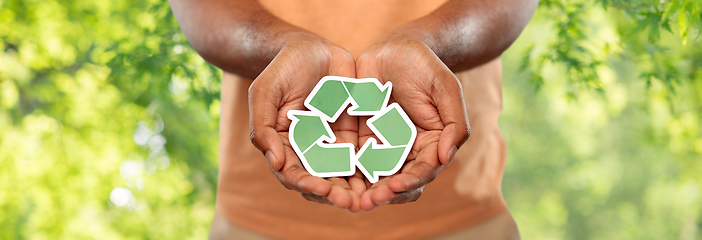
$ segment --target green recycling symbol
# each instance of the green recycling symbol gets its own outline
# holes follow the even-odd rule
[[[392,88],[392,83],[387,81],[384,86],[376,78],[357,79],[333,76],[327,76],[321,79],[303,103],[311,111],[289,110],[287,115],[292,121],[289,131],[289,141],[306,169],[310,174],[321,177],[349,176],[354,174],[357,166],[371,183],[377,182],[380,176],[386,176],[394,174],[401,168],[413,145],[417,134],[416,127],[401,107],[396,102],[387,106]],[[350,116],[373,116],[365,122],[378,139],[369,138],[356,154],[354,144],[348,143],[334,143],[336,138],[328,123],[336,121],[348,104],[352,104],[347,111]]]

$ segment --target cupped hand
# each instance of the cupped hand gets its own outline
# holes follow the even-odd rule
[[[359,56],[356,62],[356,74],[358,78],[377,78],[383,83],[391,81],[393,85],[391,100],[398,103],[405,111],[417,127],[417,138],[403,168],[394,175],[382,178],[361,195],[361,209],[369,211],[382,204],[397,204],[415,201],[420,197],[425,185],[432,181],[446,165],[450,164],[457,150],[469,137],[470,133],[461,84],[452,72],[425,43],[412,38],[400,36],[385,37],[371,46]],[[359,118],[359,142],[361,146],[373,133],[365,124],[366,118]]]
[[[329,75],[349,77],[355,77],[355,63],[351,54],[346,50],[319,36],[309,33],[300,33],[294,36],[286,36],[290,39],[278,54],[253,82],[249,89],[250,136],[253,143],[265,156],[271,169],[277,178],[286,188],[300,192],[305,199],[317,202],[326,203],[355,212],[360,209],[360,197],[367,187],[360,172],[353,176],[344,178],[329,178],[325,179],[313,176],[308,173],[293,150],[288,139],[288,130],[292,122],[285,116],[289,110],[304,110],[304,100],[322,77]],[[337,137],[337,142],[347,142],[358,146],[358,118],[343,114],[331,127]]]

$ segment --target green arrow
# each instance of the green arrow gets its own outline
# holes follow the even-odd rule
[[[399,170],[408,156],[417,134],[416,128],[407,115],[396,102],[381,110],[379,114],[369,119],[366,123],[373,132],[385,145],[378,145],[376,139],[372,138],[368,139],[364,144],[359,153],[355,155],[357,165],[364,175],[373,183],[377,182],[380,176],[392,175]]]
[[[344,81],[344,84],[352,98],[353,104],[349,111],[349,115],[372,115],[381,110],[385,106],[386,106],[389,99],[392,87],[392,83],[388,82],[384,85],[380,85],[378,80],[374,79],[371,80],[367,79],[359,79],[354,81]]]
[[[347,78],[327,76],[323,78],[315,87],[305,101],[305,106],[311,110],[321,112],[325,120],[331,122],[335,122],[337,118],[341,115],[345,107],[351,100],[347,91],[342,81]]]
[[[305,152],[320,139],[332,142],[335,141],[335,137],[329,125],[319,117],[307,111],[302,111],[290,110],[287,114],[292,121],[289,132],[290,136],[291,145],[296,148],[301,152]]]
[[[352,159],[355,148],[353,144],[349,143],[326,144],[325,141],[332,143],[336,141],[336,137],[333,133],[328,123],[317,113],[307,111],[289,110],[287,115],[292,121],[289,131],[289,140],[292,147],[305,167],[312,175],[320,177],[343,176],[349,176],[355,173],[355,163]]]
[[[355,147],[349,143],[325,144],[318,142],[303,154],[302,161],[306,168],[312,175],[321,177],[342,176],[349,176],[355,173],[355,165],[351,157],[353,156]]]
[[[408,146],[391,147],[385,147],[381,145],[377,145],[376,139],[369,139],[359,153],[357,161],[360,169],[368,178],[373,184],[379,180],[380,175],[390,175],[397,171],[403,164],[405,150],[407,150]]]
[[[413,141],[412,136],[414,130],[416,136],[416,129],[404,112],[396,102],[391,105],[395,107],[388,107],[385,112],[368,120],[368,125],[371,129],[382,142],[394,146],[406,145]]]

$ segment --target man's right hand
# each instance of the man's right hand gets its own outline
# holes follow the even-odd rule
[[[359,197],[365,190],[365,184],[361,174],[345,178],[330,178],[324,179],[310,175],[304,168],[288,142],[288,129],[291,123],[286,115],[288,110],[304,110],[303,101],[321,78],[328,75],[355,77],[355,65],[353,57],[348,51],[324,38],[288,23],[269,13],[258,1],[252,0],[233,1],[225,0],[169,0],[172,9],[186,37],[193,47],[205,60],[223,70],[247,78],[255,79],[249,89],[250,135],[252,142],[263,153],[276,176],[285,187],[298,191],[308,200],[327,203],[354,211],[359,209]],[[337,137],[337,142],[348,142],[357,145],[357,119],[343,114],[332,127]]]
[[[285,46],[253,82],[249,89],[250,138],[253,143],[265,156],[271,169],[277,178],[286,188],[300,192],[307,200],[329,204],[355,212],[360,209],[360,196],[366,188],[363,176],[358,172],[353,176],[345,178],[329,178],[325,179],[313,176],[306,171],[292,148],[288,139],[288,130],[292,122],[285,116],[289,110],[304,110],[304,100],[322,77],[329,75],[355,78],[355,60],[347,50],[325,39],[311,33],[297,32],[287,34]],[[358,146],[358,119],[345,113],[331,126],[339,142],[347,142]]]

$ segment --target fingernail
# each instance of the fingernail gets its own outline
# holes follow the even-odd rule
[[[451,164],[452,163],[454,158],[457,151],[457,147],[454,145],[448,152],[448,162],[447,166]]]
[[[268,163],[270,168],[273,170],[274,170],[275,163],[276,159],[275,155],[270,151],[268,151],[265,153],[265,157]]]
[[[389,200],[387,201],[385,201],[381,203],[383,205],[387,205],[391,203],[391,201]]]

